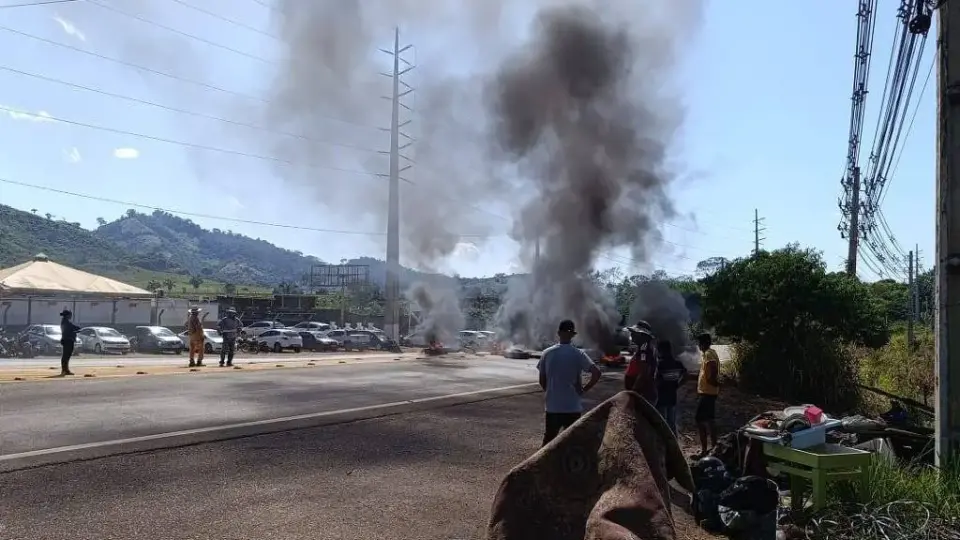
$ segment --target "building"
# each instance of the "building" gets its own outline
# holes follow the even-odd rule
[[[33,260],[0,271],[0,326],[8,330],[17,330],[32,324],[56,324],[60,321],[59,313],[65,309],[72,310],[75,324],[83,326],[109,326],[117,328],[128,328],[139,325],[157,324],[161,320],[169,325],[182,325],[190,304],[185,300],[169,298],[157,299],[152,292],[112,279],[65,266],[52,261],[43,254],[38,254]],[[199,307],[211,311],[215,321],[218,313],[215,305]]]

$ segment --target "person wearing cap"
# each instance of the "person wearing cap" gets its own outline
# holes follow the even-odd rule
[[[640,320],[634,325],[628,328],[631,335],[631,339],[637,348],[626,369],[624,380],[625,390],[637,392],[642,396],[652,405],[657,406],[657,371],[658,367],[657,342],[650,325],[647,321]]]
[[[61,343],[62,347],[61,366],[61,376],[73,375],[69,368],[69,362],[73,354],[77,337],[80,327],[72,323],[72,311],[65,309],[60,313],[61,319],[60,327],[61,329]]]
[[[199,317],[200,309],[197,307],[192,307],[189,312],[186,327],[189,339],[189,367],[199,366],[203,366],[205,338],[202,323]]]
[[[537,365],[540,386],[545,392],[545,427],[543,441],[544,446],[554,439],[561,431],[575,423],[583,413],[582,395],[596,385],[601,376],[600,370],[584,352],[570,343],[576,334],[574,322],[570,320],[564,320],[558,326],[558,343],[544,350]],[[584,386],[582,381],[581,373],[590,373],[590,381]]]
[[[219,366],[231,366],[235,352],[238,335],[241,328],[241,323],[237,316],[237,311],[232,307],[227,309],[225,317],[218,322],[218,333],[222,336],[223,342],[220,354]]]

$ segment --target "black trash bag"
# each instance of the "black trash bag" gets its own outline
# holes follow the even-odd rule
[[[714,457],[706,457],[697,461],[691,468],[695,489],[693,505],[695,521],[706,530],[713,532],[722,532],[723,526],[719,513],[719,494],[734,482],[734,478],[729,474],[722,461]]]
[[[777,530],[777,512],[780,502],[779,488],[775,482],[758,476],[745,476],[737,480],[720,494],[717,500],[718,506],[718,513],[723,524],[723,531],[731,538],[737,540],[776,540]]]

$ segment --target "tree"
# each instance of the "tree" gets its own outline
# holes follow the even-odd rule
[[[703,277],[708,276],[723,268],[729,263],[728,259],[721,257],[712,257],[699,262],[696,267],[697,273]]]
[[[906,321],[910,315],[910,290],[907,284],[898,282],[891,279],[885,279],[870,284],[869,286],[872,292],[880,304],[886,320],[888,324],[901,321]]]
[[[125,214],[127,218],[132,218],[136,217],[137,213],[135,209],[128,209]]]
[[[33,208],[32,207],[31,211],[33,214],[37,214],[38,210],[39,209]]]
[[[96,220],[98,224],[98,226],[102,227],[106,225],[108,223],[107,222],[104,218],[100,217],[99,216]]]
[[[843,273],[828,273],[819,253],[793,245],[780,250],[760,253],[750,258],[736,260],[704,279],[704,298],[703,315],[706,322],[714,326],[718,334],[742,341],[735,366],[740,383],[750,391],[840,407],[851,406],[856,380],[855,361],[844,349],[844,344],[853,343],[878,348],[887,342],[889,334],[884,321],[883,304],[876,299],[869,286]]]
[[[164,288],[168,291],[172,291],[174,289],[175,283],[173,279],[167,278],[163,280],[163,284]]]
[[[189,284],[196,290],[198,290],[200,286],[204,283],[204,280],[198,276],[194,276],[189,280]]]
[[[231,295],[237,294],[236,293],[237,289],[236,285],[235,285],[231,283],[224,283],[223,286],[223,290],[224,294]]]
[[[152,292],[157,292],[157,291],[162,289],[162,284],[157,280],[150,280],[147,285],[146,289]]]
[[[47,220],[52,220],[53,216],[54,218],[53,214],[49,213],[45,213],[45,216]]]

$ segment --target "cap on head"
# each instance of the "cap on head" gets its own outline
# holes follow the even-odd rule
[[[189,310],[190,313],[198,313],[200,312],[200,308],[198,307],[191,307]]]
[[[707,333],[702,333],[698,335],[698,344],[703,345],[707,345],[707,346],[712,344],[712,338],[711,334]]]
[[[558,329],[558,333],[575,333],[575,323],[571,320],[567,319],[560,322]]]
[[[72,316],[72,312],[68,309],[64,309],[59,315],[62,317],[70,317]]]
[[[237,314],[237,312],[235,308],[231,307],[226,310],[227,315],[228,314]]]

